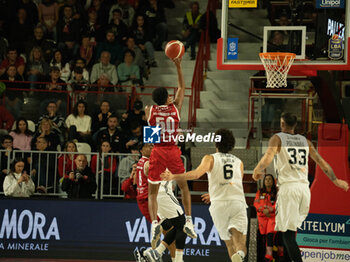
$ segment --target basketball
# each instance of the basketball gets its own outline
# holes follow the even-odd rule
[[[0,83],[0,95],[6,90],[6,86],[5,83],[1,82]]]
[[[181,58],[184,54],[185,50],[184,46],[182,42],[177,40],[173,40],[168,42],[165,48],[165,52],[166,56],[170,59]]]

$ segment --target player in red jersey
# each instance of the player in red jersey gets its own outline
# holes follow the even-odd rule
[[[175,59],[173,60],[177,70],[178,82],[178,88],[174,100],[169,96],[166,88],[160,87],[155,89],[152,94],[152,99],[157,105],[150,106],[145,108],[146,117],[150,126],[159,126],[161,129],[160,143],[154,145],[150,158],[148,183],[149,181],[149,210],[152,223],[152,228],[151,230],[152,236],[151,244],[154,249],[160,236],[161,228],[157,220],[157,210],[158,208],[157,197],[161,181],[160,174],[167,169],[174,173],[182,173],[185,171],[183,163],[181,159],[181,152],[176,143],[175,139],[179,127],[181,107],[183,103],[185,91],[185,86],[181,64],[181,59]],[[193,238],[197,237],[192,221],[191,212],[191,198],[188,186],[186,181],[179,181],[178,184],[181,190],[182,200],[186,215],[186,222],[184,228],[186,234]]]

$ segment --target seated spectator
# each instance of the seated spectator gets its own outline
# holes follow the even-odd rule
[[[162,50],[162,46],[166,44],[168,31],[167,27],[165,14],[163,4],[161,1],[153,0],[149,0],[149,2],[146,8],[145,12],[144,12],[147,18],[147,24],[149,28],[149,32],[153,32],[153,36],[152,38],[153,44],[156,50]]]
[[[44,81],[49,72],[49,67],[47,63],[45,62],[44,57],[42,53],[42,51],[40,47],[34,47],[30,53],[30,54],[27,65],[27,73],[26,73],[28,81],[35,82],[40,82]],[[38,85],[34,83],[30,83],[30,88],[33,89]]]
[[[31,141],[33,137],[33,133],[28,129],[28,124],[27,120],[23,117],[21,117],[16,120],[16,126],[14,130],[10,132],[10,134],[13,138],[13,145],[14,147],[24,151],[28,151],[31,150]]]
[[[81,100],[77,102],[73,109],[73,113],[68,116],[66,120],[66,125],[69,130],[69,140],[77,139],[80,142],[85,142],[90,143],[91,135],[91,117],[88,115],[86,115],[87,107],[87,103]]]
[[[92,0],[92,2],[89,9],[94,9],[97,13],[97,23],[102,26],[101,27],[105,28],[109,22],[109,13],[110,5],[111,7],[110,1],[98,0]]]
[[[64,135],[66,130],[65,121],[64,117],[58,114],[57,112],[58,110],[57,105],[55,101],[49,101],[47,104],[46,109],[46,113],[41,116],[40,117],[38,123],[39,126],[41,122],[44,118],[51,120],[53,127],[59,134],[63,134]]]
[[[122,115],[122,120],[120,124],[123,130],[126,130],[131,131],[131,126],[134,124],[132,123],[136,123],[137,126],[143,126],[147,125],[147,121],[145,116],[145,112],[143,109],[143,105],[142,101],[136,100],[138,101],[135,101],[132,109]]]
[[[87,36],[92,46],[95,46],[97,41],[98,42],[103,41],[104,35],[104,31],[102,26],[99,22],[98,15],[97,11],[93,8],[89,8],[87,12],[88,12],[88,20],[83,26],[82,30],[83,34]]]
[[[63,60],[62,53],[60,50],[56,50],[54,53],[54,55],[50,63],[50,67],[58,67],[60,71],[60,77],[64,82],[68,82],[71,72],[69,63],[68,63]]]
[[[129,178],[125,179],[122,184],[121,187],[121,189],[124,193],[124,199],[136,199],[137,195],[137,190],[135,189],[136,185],[137,169],[137,163],[133,164],[131,173]]]
[[[87,19],[86,12],[82,3],[81,2],[83,1],[71,0],[65,0],[64,3],[72,8],[73,14],[72,18],[80,22],[83,21],[84,21]],[[63,13],[61,9],[60,12],[60,17],[62,17]]]
[[[81,44],[79,53],[81,58],[85,59],[86,63],[87,63],[87,67],[91,68],[92,66],[92,62],[94,59],[94,50],[95,46],[93,42],[91,42],[89,37],[85,35],[86,36],[82,36]]]
[[[58,22],[59,18],[59,5],[53,0],[43,0],[38,6],[38,12],[40,24],[45,27],[46,33],[48,35],[57,42],[57,35],[56,26]]]
[[[279,31],[274,31],[272,37],[270,41],[271,45],[270,43],[267,48],[268,52],[285,52],[288,46],[284,45],[284,34]]]
[[[87,160],[85,155],[78,155],[75,161],[76,165],[76,169],[72,172],[69,173],[69,175],[65,175],[64,179],[62,183],[62,190],[66,191],[68,195],[68,198],[93,198],[92,195],[96,192],[97,186],[95,176],[87,165]]]
[[[42,118],[37,130],[33,136],[31,144],[31,148],[34,149],[37,141],[40,138],[44,137],[45,139],[48,143],[47,147],[49,152],[50,151],[57,151],[57,146],[60,145],[61,140],[59,134],[55,131],[53,123],[50,119],[46,118]]]
[[[76,55],[79,47],[80,39],[80,25],[77,20],[73,18],[73,10],[71,6],[65,5],[63,8],[63,17],[58,21],[57,26],[57,37],[58,45],[59,49],[63,51],[67,55],[67,59],[70,60]]]
[[[109,27],[109,31],[113,32],[115,36],[116,41],[121,45],[124,46],[128,35],[128,26],[123,22],[122,17],[122,11],[119,9],[114,9],[113,12],[113,18],[110,23],[108,27]]]
[[[116,10],[120,10],[120,14],[123,22],[127,27],[131,27],[132,23],[134,19],[135,11],[133,7],[129,5],[128,0],[118,0],[117,3],[117,4],[112,5],[109,12],[109,22],[113,21],[114,17],[114,11]]]
[[[0,135],[4,135],[8,134],[8,133],[12,128],[14,121],[15,121],[13,116],[11,114],[4,106],[0,105]]]
[[[115,172],[117,167],[117,156],[105,155],[104,157],[103,154],[107,154],[111,153],[111,146],[109,141],[103,141],[99,147],[99,155],[93,155],[91,161],[91,167],[92,171],[96,176],[97,165],[97,161],[99,161],[99,177],[102,177],[102,171],[103,173],[103,181],[101,180],[103,184],[103,193],[106,194],[112,194],[112,188],[115,188],[114,177]],[[99,159],[96,158],[99,156]],[[111,188],[110,186],[111,183]]]
[[[8,173],[9,173],[8,166],[9,161],[14,157],[13,150],[18,150],[17,148],[13,148],[13,140],[12,136],[8,135],[5,135],[1,137],[1,145],[0,149],[2,150],[6,150],[5,152],[1,152],[0,155],[0,166],[1,170],[0,177],[0,192],[2,192],[2,186],[5,178]]]
[[[137,46],[135,45],[134,38],[132,37],[128,37],[126,50],[128,49],[134,52],[135,54],[134,61],[133,59],[133,64],[139,67],[140,71],[140,84],[143,85],[143,78],[144,76],[147,80],[148,78],[148,70],[146,66],[144,55],[142,53],[141,49]]]
[[[110,104],[108,101],[104,100],[103,100],[100,105],[100,111],[95,114],[92,118],[92,132],[93,134],[103,127],[107,127],[107,123],[108,119],[112,114],[112,113],[110,110]]]
[[[107,123],[107,127],[106,129],[102,129],[98,132],[96,133],[96,137],[95,144],[99,144],[103,141],[109,141],[111,145],[112,149],[112,152],[117,153],[121,153],[125,152],[125,140],[123,132],[118,127],[118,117],[114,114],[113,114],[109,116]]]
[[[118,169],[118,175],[120,183],[121,184],[124,180],[129,178],[133,168],[133,165],[138,162],[139,156],[139,154],[138,145],[133,145],[131,148],[131,154],[133,154],[134,155],[129,155],[125,157],[120,161]]]
[[[104,42],[100,42],[97,46],[96,57],[102,59],[102,53],[107,52],[111,55],[109,60],[111,64],[116,65],[120,63],[121,62],[123,53],[122,52],[122,48],[120,44],[115,40],[115,35],[113,31],[109,29],[106,33],[106,38]]]
[[[116,85],[118,81],[116,68],[115,65],[114,65],[110,63],[110,59],[111,57],[109,52],[105,51],[102,51],[100,59],[100,63],[97,63],[93,66],[90,79],[90,82],[93,83],[97,81],[99,77],[102,73],[106,73],[109,77],[110,81],[113,85]]]
[[[32,38],[27,41],[26,45],[26,49],[25,51],[26,57],[29,57],[30,53],[33,48],[37,46],[41,48],[43,53],[44,58],[47,63],[49,63],[51,58],[53,54],[52,53],[56,46],[54,41],[50,40],[44,38],[44,31],[42,26],[40,25],[39,25],[34,28],[34,36],[32,36]]]
[[[17,51],[15,48],[11,47],[9,47],[7,53],[7,58],[5,58],[2,62],[0,66],[0,75],[3,75],[6,71],[9,65],[15,65],[16,68],[19,75],[23,76],[23,75],[25,68],[25,62],[23,58],[19,56],[17,56]]]
[[[80,92],[78,91],[88,91],[88,82],[83,76],[83,68],[79,67],[75,67],[73,71],[74,75],[68,82],[70,85],[68,86],[68,90],[71,91],[73,91],[73,101],[78,100],[86,100],[87,94],[88,93]]]
[[[149,30],[149,29],[145,24],[144,16],[140,14],[141,15],[138,15],[136,19],[136,23],[132,29],[132,36],[134,37],[136,45],[140,48],[142,52],[146,53],[148,57],[149,63],[151,66],[156,67],[157,65],[154,55],[154,47],[152,41],[152,35]]]
[[[35,190],[35,185],[31,178],[24,169],[25,165],[25,161],[21,158],[16,158],[12,161],[11,168],[9,174],[5,178],[3,183],[3,187],[5,196],[16,197],[29,197],[34,194]]]
[[[23,91],[13,89],[22,89],[27,87],[26,85],[22,83],[18,83],[17,81],[23,81],[23,77],[18,74],[15,65],[9,65],[6,71],[6,73],[1,76],[0,79],[6,81],[5,83],[6,87],[5,96],[6,96],[5,103],[7,110],[16,118],[20,116],[21,111],[23,103]]]
[[[88,83],[89,81],[89,73],[87,69],[86,68],[86,63],[85,59],[81,58],[76,58],[74,63],[73,64],[73,68],[80,67],[83,69],[83,75],[84,81],[85,79]],[[73,70],[71,77],[71,79],[73,79],[75,74]]]
[[[18,0],[17,3],[16,7],[15,7],[17,10],[22,9],[26,10],[27,16],[27,20],[29,24],[31,24],[36,25],[38,22],[38,9],[36,3],[33,2],[33,0]]]
[[[122,84],[130,83],[133,84],[139,84],[140,82],[140,70],[138,66],[134,64],[133,63],[135,55],[135,53],[131,50],[126,50],[124,53],[124,63],[119,64],[118,69],[117,68],[119,83]]]
[[[37,138],[35,142],[35,147],[37,152],[32,154],[29,160],[29,164],[31,162],[32,169],[30,172],[31,177],[32,177],[38,191],[44,193],[50,192],[50,193],[54,192],[54,188],[57,182],[54,180],[59,178],[57,176],[55,179],[56,155],[54,154],[50,154],[46,151],[52,151],[50,148],[50,143],[46,136],[42,136]]]
[[[25,52],[25,44],[30,38],[32,34],[34,26],[27,18],[27,13],[25,9],[21,8],[17,10],[17,16],[15,21],[10,24],[9,29],[9,33],[8,40],[10,45],[17,49],[18,53],[20,54]]]
[[[194,60],[196,55],[196,44],[199,40],[200,38],[200,20],[202,15],[199,11],[199,3],[197,2],[192,2],[190,6],[191,10],[186,13],[184,18],[183,21],[183,29],[182,33],[184,38],[186,41],[185,47],[186,49],[191,48],[191,60]]]
[[[65,154],[63,154],[59,156],[58,161],[58,171],[60,178],[64,177],[64,176],[69,174],[72,171],[76,169],[76,165],[75,160],[76,159],[78,155],[76,154],[69,154],[69,152],[78,152],[77,149],[77,147],[74,141],[68,141],[65,145],[64,152],[68,152]]]
[[[131,148],[135,145],[137,145],[143,141],[143,128],[141,124],[137,122],[131,122],[130,125],[130,131],[124,131],[127,132],[126,139],[126,148],[127,152],[130,152]]]

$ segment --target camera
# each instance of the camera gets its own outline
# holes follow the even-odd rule
[[[78,180],[84,176],[79,172],[76,172],[75,175],[76,180]]]

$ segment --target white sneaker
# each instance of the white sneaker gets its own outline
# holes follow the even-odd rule
[[[155,250],[151,248],[148,248],[145,252],[144,250],[144,255],[146,258],[148,262],[157,262],[161,261],[161,255]]]
[[[151,228],[151,235],[152,233],[151,241],[151,245],[154,250],[156,248],[158,243],[159,243],[159,241],[161,234],[161,225],[158,223],[152,223]]]
[[[233,254],[231,258],[231,262],[243,262],[243,260],[241,256],[237,253]]]
[[[186,220],[186,222],[183,228],[183,231],[191,238],[197,238],[197,233],[195,231],[193,223],[189,220]]]

